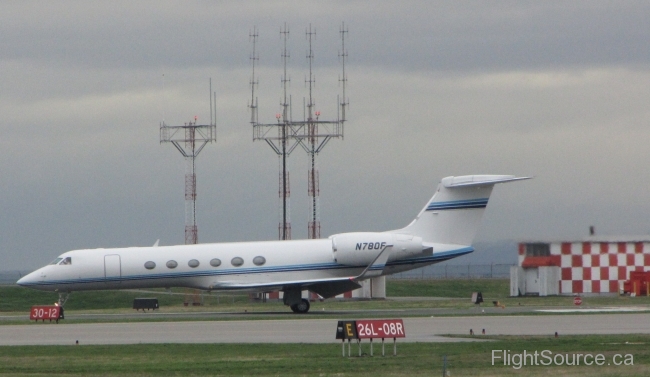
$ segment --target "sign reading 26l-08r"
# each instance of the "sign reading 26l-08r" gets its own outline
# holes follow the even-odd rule
[[[356,320],[357,333],[358,339],[371,338],[400,338],[405,337],[404,325],[402,319],[383,319],[379,320]]]
[[[402,338],[406,337],[404,325],[402,319],[381,319],[377,320],[338,321],[337,328],[336,339],[357,339],[388,338]]]
[[[365,249],[372,250],[378,250],[382,249],[386,246],[386,242],[364,242],[362,243],[356,243],[356,247],[355,250],[367,250]]]

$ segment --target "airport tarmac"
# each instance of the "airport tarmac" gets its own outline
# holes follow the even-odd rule
[[[65,317],[69,320],[96,321],[126,321],[135,320],[139,321],[151,318],[155,320],[219,320],[274,319],[295,319],[296,315],[284,307],[279,311],[250,311],[246,312],[224,311],[208,311],[204,310],[192,311],[176,311],[167,309],[147,311],[135,311],[115,313],[86,313],[75,311],[65,311]],[[358,309],[311,311],[305,316],[324,316],[332,318],[346,318],[362,316],[381,317],[385,318],[392,317],[421,317],[458,315],[463,316],[468,316],[485,314],[492,315],[511,315],[535,312],[548,307],[524,306],[513,306],[503,309],[499,307],[486,306],[470,308],[448,308],[430,307],[426,308]],[[26,313],[21,315],[0,315],[0,322],[7,321],[27,321],[30,316]]]
[[[244,312],[222,311],[171,311],[167,310],[137,311],[114,313],[82,313],[75,311],[65,311],[66,320],[97,321],[129,321],[133,320],[140,321],[152,319],[156,321],[223,320],[274,319],[297,319],[296,314],[284,309],[280,311],[252,311]],[[313,311],[298,318],[303,319],[315,316],[333,318],[335,319],[366,316],[387,318],[444,316],[449,315],[457,315],[468,316],[481,314],[481,310],[486,314],[506,315],[513,314],[529,313],[542,308],[536,307],[515,307],[503,309],[491,307],[477,308],[467,309],[429,308],[381,309],[372,309]],[[17,315],[0,315],[0,322],[9,321],[28,321],[29,314]]]
[[[77,340],[81,344],[195,343],[335,343],[337,319],[299,319],[295,318],[284,320],[212,321],[168,322],[86,323],[82,324],[46,323],[0,326],[0,345],[74,345]],[[520,316],[473,316],[451,317],[417,317],[403,318],[407,337],[397,342],[423,342],[468,341],[481,339],[480,335],[469,337],[470,328],[478,335],[485,329],[487,335],[552,335],[557,331],[560,336],[574,334],[627,334],[650,333],[650,313],[636,314],[595,314]],[[467,335],[464,339],[442,337],[446,334]]]

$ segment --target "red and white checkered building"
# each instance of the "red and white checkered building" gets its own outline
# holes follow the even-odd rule
[[[535,294],[535,273],[539,281],[543,280],[539,274],[550,270],[557,281],[557,294],[567,295],[584,294],[618,293],[622,286],[622,282],[629,279],[630,271],[645,271],[650,270],[650,237],[620,237],[602,238],[591,237],[585,241],[520,243],[518,252],[519,256],[518,265],[519,273],[525,277],[519,277],[518,282],[513,282],[513,274],[511,270],[511,293],[528,294]],[[555,294],[551,281],[548,282],[550,294]],[[514,290],[513,283],[518,286],[518,292]],[[543,286],[538,292],[542,295]]]

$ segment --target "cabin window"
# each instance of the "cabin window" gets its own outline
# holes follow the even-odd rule
[[[189,267],[194,268],[198,267],[200,263],[198,260],[194,259],[193,259],[189,261],[188,264]]]
[[[214,267],[219,267],[221,264],[221,260],[217,258],[215,258],[210,261],[210,265]]]
[[[145,268],[150,270],[155,268],[156,266],[155,262],[151,261],[147,261],[144,265]]]
[[[262,256],[258,256],[253,259],[253,263],[258,266],[264,265],[266,261],[266,259]]]
[[[236,267],[242,266],[244,264],[244,260],[240,257],[236,257],[231,260],[231,264]]]
[[[61,257],[57,258],[49,264],[54,265],[55,265],[59,263],[63,258],[59,258]]]
[[[62,260],[59,264],[62,265],[71,265],[71,257],[66,257],[66,258]]]
[[[177,267],[178,265],[177,261],[171,260],[167,262],[166,265],[168,268],[173,269]]]

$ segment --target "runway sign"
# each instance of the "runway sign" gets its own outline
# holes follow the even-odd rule
[[[337,327],[336,338],[342,340],[342,355],[345,356],[345,339],[348,339],[348,357],[351,353],[350,348],[350,339],[357,339],[359,350],[359,356],[361,356],[361,339],[370,339],[370,355],[373,356],[373,345],[372,340],[382,338],[382,355],[385,355],[384,343],[384,339],[388,338],[392,338],[394,342],[393,347],[393,354],[397,355],[396,342],[396,338],[405,338],[405,329],[402,319],[380,319],[377,320],[338,321]]]
[[[382,319],[378,320],[357,320],[356,323],[357,335],[359,339],[382,338],[401,338],[405,337],[404,325],[402,319]]]
[[[338,321],[337,328],[336,339],[367,339],[390,338],[405,338],[405,329],[402,319],[380,319],[377,320]]]
[[[53,305],[49,306],[45,306],[41,305],[42,306],[32,306],[30,313],[30,320],[34,320],[36,321],[41,320],[43,321],[47,319],[51,321],[56,320],[57,321],[64,318],[62,308],[58,306]]]

